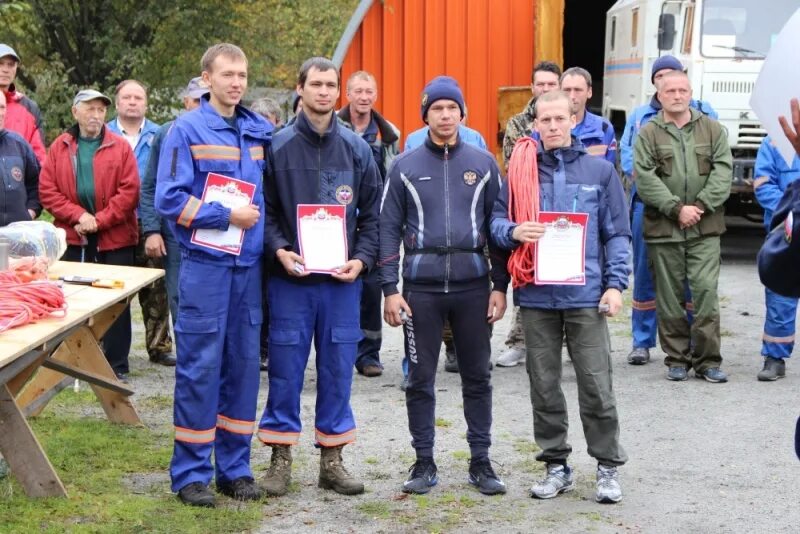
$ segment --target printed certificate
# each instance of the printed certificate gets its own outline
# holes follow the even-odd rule
[[[539,212],[539,221],[545,225],[545,234],[537,241],[535,249],[535,285],[585,285],[585,250],[586,230],[588,219],[588,213],[544,212]]]
[[[304,271],[309,272],[332,274],[348,261],[348,249],[346,229],[346,205],[337,205],[301,204],[297,206],[297,224],[300,254],[305,259]]]
[[[256,190],[255,184],[213,173],[208,173],[201,201],[205,203],[218,202],[227,208],[234,209],[252,204]],[[236,255],[240,255],[245,230],[234,225],[230,224],[227,230],[203,229],[195,229],[192,234],[191,242],[198,245]]]

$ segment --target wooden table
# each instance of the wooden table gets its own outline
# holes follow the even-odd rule
[[[125,288],[111,289],[69,284],[63,286],[68,306],[67,317],[48,319],[0,333],[0,451],[29,497],[67,496],[66,491],[26,420],[26,416],[36,416],[57,393],[74,382],[75,377],[89,383],[111,422],[140,425],[141,421],[129,397],[134,391],[117,379],[100,348],[99,341],[138,291],[164,275],[164,270],[109,265],[58,262],[50,268],[50,274],[60,276],[75,275],[122,280]]]

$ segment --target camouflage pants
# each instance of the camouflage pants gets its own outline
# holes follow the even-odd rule
[[[520,307],[514,307],[511,327],[506,337],[505,345],[509,348],[525,349],[525,342],[520,313]]]
[[[141,307],[146,336],[146,349],[150,359],[158,359],[161,355],[173,353],[173,343],[170,331],[170,321],[169,302],[166,289],[165,279],[161,277],[152,284],[141,289],[138,294],[139,302]],[[141,236],[136,250],[135,267],[143,267],[164,269],[162,259],[149,258],[145,253],[144,244],[145,238]]]

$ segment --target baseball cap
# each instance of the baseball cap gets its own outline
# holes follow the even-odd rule
[[[93,89],[83,89],[77,93],[73,100],[73,106],[81,102],[85,102],[97,99],[103,100],[107,106],[110,106],[112,102],[111,99],[102,93]]]
[[[184,96],[194,99],[199,99],[204,95],[209,92],[209,90],[204,82],[203,83],[202,77],[196,77],[191,79],[186,88],[184,92]]]
[[[19,56],[13,48],[8,45],[4,43],[0,43],[0,58],[7,56],[12,56],[17,62],[21,62]]]

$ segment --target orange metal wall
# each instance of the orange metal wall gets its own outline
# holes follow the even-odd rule
[[[482,133],[488,144],[491,152],[495,151],[497,128],[497,88],[507,86],[528,85],[534,60],[535,0],[376,0],[365,18],[348,51],[342,67],[343,81],[356,70],[367,70],[377,78],[379,93],[376,109],[403,131],[403,136],[423,126],[420,114],[420,95],[426,82],[435,76],[445,74],[457,79],[463,90],[468,108],[468,125]],[[347,105],[343,87],[340,106]]]

